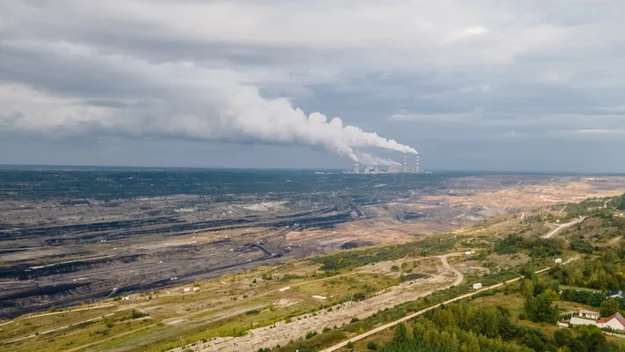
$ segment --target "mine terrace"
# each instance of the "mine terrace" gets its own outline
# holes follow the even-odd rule
[[[625,178],[533,175],[487,175],[460,173],[408,174],[349,174],[337,172],[288,171],[194,170],[139,170],[1,170],[0,176],[0,317],[9,318],[55,306],[62,307],[104,298],[181,285],[267,265],[334,251],[381,244],[406,242],[421,236],[450,232],[497,215],[521,212],[529,207],[550,206],[565,202],[577,202],[588,197],[611,196],[625,191]]]

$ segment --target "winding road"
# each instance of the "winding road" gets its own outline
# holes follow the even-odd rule
[[[586,217],[581,217],[577,219],[568,223],[563,224],[558,226],[557,228],[546,234],[541,237],[543,238],[550,238],[552,237],[562,230],[566,228],[577,224],[580,223],[586,219]]]

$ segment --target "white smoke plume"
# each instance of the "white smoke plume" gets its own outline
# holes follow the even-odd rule
[[[365,165],[370,166],[376,166],[374,165],[383,166],[400,166],[401,164],[391,159],[385,158],[380,157],[369,153],[361,152],[356,152],[359,162]]]
[[[363,153],[357,153],[357,148],[378,148],[400,152],[417,153],[414,149],[350,125],[344,126],[342,120],[337,117],[330,119],[316,111],[307,116],[301,109],[295,108],[287,98],[268,100],[263,98],[255,87],[235,85],[222,90],[212,89],[207,99],[187,101],[187,97],[171,96],[166,104],[141,108],[84,107],[79,101],[52,96],[25,86],[10,84],[0,86],[0,126],[4,129],[10,128],[42,131],[46,133],[79,134],[87,132],[117,134],[129,136],[165,136],[175,138],[205,140],[216,140],[234,143],[293,144],[314,148],[320,148],[358,162],[360,156],[364,160],[374,160],[381,165],[388,165],[391,161]]]
[[[222,140],[232,142],[248,142],[272,144],[296,144],[316,148],[320,147],[332,153],[347,157],[354,161],[358,160],[354,148],[378,148],[401,152],[416,153],[413,148],[400,144],[395,141],[380,137],[375,133],[364,132],[360,128],[350,125],[344,126],[342,120],[337,117],[330,119],[322,113],[314,112],[307,116],[301,109],[293,107],[290,101],[284,98],[269,100],[262,98],[255,87],[240,87],[238,92],[204,111],[173,118],[168,121],[166,130],[176,135],[190,135],[196,138]]]

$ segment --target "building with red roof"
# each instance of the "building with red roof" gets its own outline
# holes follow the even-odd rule
[[[598,319],[596,322],[597,327],[602,328],[600,329],[606,328],[610,328],[614,330],[625,330],[625,318],[618,312],[608,317]]]

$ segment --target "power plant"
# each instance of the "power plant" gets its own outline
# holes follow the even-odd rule
[[[404,153],[404,157],[403,164],[397,163],[386,165],[381,165],[377,164],[373,165],[364,165],[362,168],[359,161],[355,161],[352,173],[357,174],[362,173],[366,174],[387,173],[420,173],[419,155],[420,154],[416,153],[416,157],[415,164],[414,168],[408,166],[407,155],[408,154]]]

